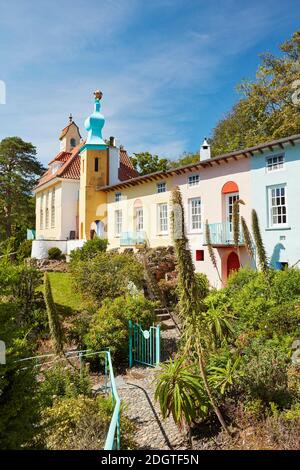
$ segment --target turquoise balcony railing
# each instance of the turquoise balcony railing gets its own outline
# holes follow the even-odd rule
[[[232,223],[226,222],[217,223],[209,224],[211,243],[213,245],[226,246],[230,246],[234,245],[232,227]],[[243,245],[244,243],[243,235],[240,227],[239,241],[239,245]]]
[[[124,232],[121,234],[120,245],[121,246],[131,246],[142,245],[146,244],[146,237],[145,232],[141,231],[139,232]]]

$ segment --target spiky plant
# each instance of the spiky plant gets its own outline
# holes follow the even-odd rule
[[[267,257],[260,230],[258,216],[257,217],[257,213],[253,208],[252,213],[252,230],[256,247],[257,251],[259,265],[262,271],[265,273],[268,271],[268,264]]]
[[[245,205],[244,200],[238,199],[234,201],[233,206],[232,224],[233,236],[234,245],[238,255],[240,265],[242,266],[240,254],[239,242],[240,238],[240,223],[239,208],[239,204]]]
[[[63,352],[63,338],[61,325],[59,319],[58,314],[53,298],[48,272],[44,272],[44,298],[46,306],[48,317],[49,326],[51,337],[53,341],[55,351],[57,355],[61,355]]]
[[[172,192],[172,214],[171,212],[174,245],[177,264],[178,276],[178,288],[180,293],[179,298],[180,315],[184,318],[191,314],[193,312],[201,310],[201,299],[195,275],[191,253],[188,247],[188,241],[185,232],[184,210],[180,191],[178,187],[175,187]]]
[[[184,211],[180,189],[177,187],[172,190],[172,223],[175,252],[177,260],[179,299],[179,305],[181,317],[184,318],[184,333],[186,340],[186,344],[185,351],[188,356],[192,356],[195,352],[204,387],[210,402],[223,428],[229,433],[228,429],[215,399],[209,385],[205,366],[204,333],[202,333],[203,323],[206,319],[204,314],[205,308],[197,283],[191,253],[188,247],[188,242],[185,231]]]
[[[219,279],[223,286],[223,282],[219,271],[215,254],[211,241],[210,229],[209,227],[208,220],[206,220],[205,227],[205,234],[206,242],[210,259],[214,267],[215,268]]]
[[[253,259],[254,259],[254,252],[253,245],[250,232],[248,228],[247,224],[244,218],[245,217],[241,217],[241,223],[242,231],[246,249],[250,258]]]

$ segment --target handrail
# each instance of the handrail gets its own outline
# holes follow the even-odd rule
[[[114,404],[114,408],[111,420],[105,441],[104,450],[119,450],[121,442],[120,419],[121,400],[118,394],[117,388],[114,375],[110,351],[109,350],[94,351],[89,349],[87,350],[80,350],[68,351],[64,353],[65,357],[78,357],[80,360],[84,357],[91,357],[89,356],[104,354],[105,356],[105,374],[107,377],[107,372],[109,373],[112,398]],[[55,354],[52,353],[43,355],[24,358],[14,361],[16,363],[23,363],[30,360],[36,360],[53,357],[57,360],[62,360],[64,357],[59,357]],[[44,363],[42,362],[39,364],[35,364],[34,367],[37,367],[49,364],[49,362]],[[108,386],[107,379],[106,382],[105,389],[107,390]],[[107,369],[107,364],[108,366],[108,372]]]

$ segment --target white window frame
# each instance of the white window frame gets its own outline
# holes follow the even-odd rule
[[[49,214],[50,216],[49,211],[49,190],[46,194],[46,200],[45,217],[45,229],[49,229],[49,223],[50,219]]]
[[[281,153],[279,154],[266,156],[266,173],[271,173],[284,170],[285,164],[285,153]],[[282,162],[278,162],[279,157],[280,158],[282,158]],[[270,165],[269,162],[269,161],[271,161]]]
[[[144,214],[143,207],[139,207],[135,209],[135,222],[136,232],[138,233],[143,231],[144,229]]]
[[[189,214],[189,230],[194,233],[197,232],[201,232],[202,228],[202,204],[201,197],[194,197],[196,198],[191,198],[188,200]],[[195,207],[193,207],[193,206],[196,201],[198,202],[199,200],[198,208],[200,209],[198,213],[194,212]],[[197,227],[193,226],[194,224],[194,221],[198,222],[194,225],[198,225]]]
[[[166,182],[164,181],[157,183],[157,193],[162,193],[166,192]]]
[[[200,175],[198,172],[197,174],[193,174],[188,176],[188,187],[191,188],[199,185],[200,181]]]
[[[51,228],[55,228],[55,216],[56,218],[55,209],[55,188],[53,188],[51,194]]]
[[[287,190],[287,186],[284,182],[284,184],[273,185],[267,187],[268,201],[268,224],[269,228],[283,228],[288,226],[288,211]],[[273,221],[274,214],[273,210],[275,208],[282,208],[285,207],[285,214],[275,214],[277,218],[281,215],[281,218],[285,215],[286,219],[286,221],[285,222],[275,223]],[[273,198],[280,198],[282,197],[281,193],[279,196],[274,195],[273,197],[272,192],[277,190],[280,189],[284,189],[284,194],[285,204],[281,204],[281,200],[279,205],[273,205]]]
[[[161,234],[168,234],[168,225],[169,227],[168,218],[168,204],[166,203],[160,203],[158,204],[157,205],[157,215],[158,233]],[[164,217],[163,215],[163,210],[165,213]]]
[[[43,209],[44,202],[44,194],[41,194],[40,199],[40,230],[43,230],[44,228],[44,207]]]
[[[120,209],[116,209],[115,212],[115,235],[116,237],[120,237],[122,232],[122,210]]]

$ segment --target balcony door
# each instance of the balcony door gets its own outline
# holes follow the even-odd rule
[[[233,206],[235,201],[239,199],[239,194],[240,193],[236,192],[234,193],[230,193],[225,195],[226,211],[226,218],[228,229],[228,236],[229,240],[233,240]]]

